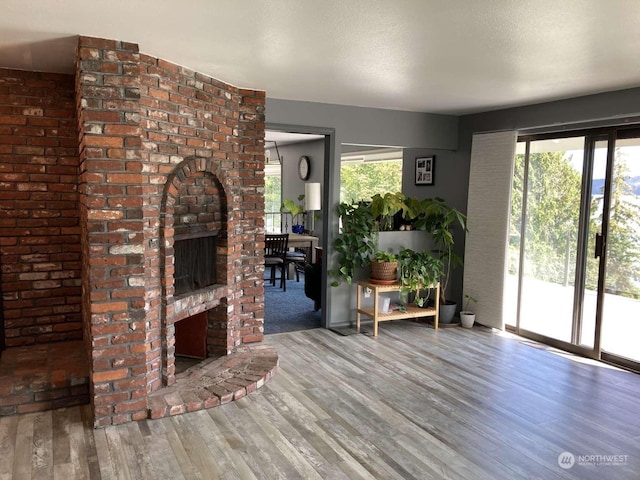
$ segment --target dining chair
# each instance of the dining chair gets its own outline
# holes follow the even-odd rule
[[[299,247],[287,252],[285,258],[285,264],[288,271],[288,266],[292,264],[294,267],[296,277],[296,281],[299,282],[299,274],[304,273],[304,269],[307,262],[308,255],[307,254],[308,248]]]
[[[288,240],[289,234],[265,234],[265,267],[269,267],[271,270],[270,276],[271,284],[275,286],[276,276],[276,270],[280,268],[280,286],[286,292],[286,266],[287,268],[286,256],[288,248]]]

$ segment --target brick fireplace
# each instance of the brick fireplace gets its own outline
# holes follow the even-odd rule
[[[231,354],[263,339],[264,297],[263,283],[264,213],[264,92],[237,88],[158,58],[139,53],[137,44],[85,37],[79,37],[75,76],[0,70],[0,226],[5,343],[7,348],[58,341],[83,340],[89,371],[89,395],[97,427],[149,417],[149,396],[175,384],[175,332],[178,322],[199,316],[203,319],[206,352],[210,358]],[[184,280],[184,267],[174,262],[185,257],[182,241],[200,243],[209,254],[202,262],[214,266],[215,274],[207,275],[208,267]],[[176,268],[182,280],[176,283]]]

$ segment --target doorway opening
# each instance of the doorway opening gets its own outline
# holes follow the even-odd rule
[[[322,263],[322,252],[326,244],[327,209],[329,192],[330,164],[333,153],[333,130],[313,127],[267,124],[265,136],[265,234],[289,233],[289,249],[292,255],[298,255],[303,260],[290,263],[286,277],[286,290],[280,287],[279,280],[273,286],[270,280],[271,269],[265,270],[265,310],[264,333],[268,334],[322,327],[326,326],[325,310],[322,306],[326,290],[326,283],[321,272],[327,268]],[[313,185],[320,188],[319,204],[314,206],[304,200]],[[299,206],[302,212],[292,215],[288,208],[282,208],[285,202]],[[302,225],[304,229],[294,231],[293,225]]]

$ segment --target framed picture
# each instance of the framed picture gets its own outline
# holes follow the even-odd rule
[[[416,158],[415,169],[415,185],[434,185],[435,163],[435,156],[431,156],[429,157],[420,157]]]

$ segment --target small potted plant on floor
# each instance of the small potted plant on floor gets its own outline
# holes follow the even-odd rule
[[[465,294],[465,302],[463,310],[460,313],[461,323],[462,327],[467,328],[472,328],[475,321],[475,313],[468,308],[471,302],[475,303],[476,299],[470,295]]]

